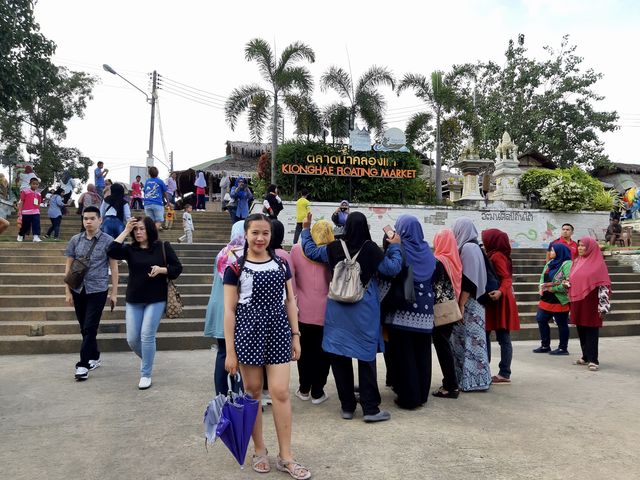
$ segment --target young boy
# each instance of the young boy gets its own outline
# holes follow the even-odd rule
[[[175,216],[175,212],[173,208],[172,207],[171,203],[167,203],[165,207],[165,230],[170,230],[173,226]]]
[[[30,179],[30,189],[21,191],[19,205],[22,215],[22,224],[17,237],[17,242],[22,242],[26,233],[31,230],[33,235],[33,242],[40,242],[40,212],[39,207],[42,201],[41,196],[37,189],[39,185],[39,180],[35,177]]]
[[[191,244],[193,243],[193,235],[194,227],[191,214],[192,210],[192,205],[187,203],[184,207],[183,219],[183,223],[184,235],[178,239],[179,244],[186,240],[186,243]]]

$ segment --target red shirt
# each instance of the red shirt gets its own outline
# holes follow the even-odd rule
[[[578,256],[578,246],[576,242],[572,240],[566,241],[565,241],[564,237],[560,237],[552,242],[551,244],[559,243],[567,247],[571,252],[572,260],[575,260]]]
[[[23,215],[39,215],[40,213],[39,207],[41,202],[41,196],[38,192],[31,189],[25,189],[20,192],[21,207],[21,211]]]
[[[132,185],[132,197],[135,198],[142,198],[142,184],[139,182],[133,182]]]

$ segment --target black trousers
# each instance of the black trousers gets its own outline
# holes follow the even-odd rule
[[[80,353],[80,362],[76,363],[76,367],[81,366],[89,369],[89,360],[97,360],[101,357],[96,338],[102,313],[104,309],[107,297],[108,291],[87,294],[84,289],[80,293],[72,292],[76,316],[80,326],[82,337],[82,341]]]
[[[459,389],[450,339],[454,323],[440,326],[434,328],[432,334],[433,342],[443,375],[442,387],[449,392]]]
[[[58,216],[60,217],[50,218],[51,225],[48,230],[46,234],[48,236],[49,236],[53,233],[54,234],[54,238],[58,239],[59,237],[60,228],[62,219],[62,216]]]
[[[142,198],[136,197],[137,198],[132,198],[130,208],[133,209],[138,209],[142,210],[144,208]]]
[[[400,408],[413,409],[425,404],[428,399],[432,372],[431,349],[431,334],[405,330],[391,327],[389,331],[389,363],[388,368],[392,369],[393,389],[397,396],[396,403]]]
[[[302,222],[297,222],[296,225],[294,234],[293,243],[295,245],[297,243],[301,233],[302,229]]]
[[[40,214],[22,214],[22,225],[19,231],[19,236],[24,236],[31,231],[33,236],[39,236],[41,232]]]
[[[352,358],[334,354],[329,354],[331,366],[336,384],[342,410],[348,412],[355,412],[357,404],[354,389],[354,376],[352,362]],[[377,383],[377,379],[376,364],[375,360],[368,362],[358,360],[358,372],[360,401],[364,415],[374,415],[380,412],[379,407],[381,401],[380,394]]]
[[[594,363],[599,366],[598,355],[599,331],[599,327],[589,327],[576,325],[579,337],[583,360],[589,363]]]
[[[322,348],[322,343],[324,326],[319,325],[315,325],[299,322],[301,349],[301,356],[298,361],[299,383],[299,388],[302,393],[311,393],[312,398],[319,398],[323,396],[326,383],[330,367],[329,355]]]

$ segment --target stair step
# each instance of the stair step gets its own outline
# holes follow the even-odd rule
[[[0,337],[11,335],[19,335],[30,336],[34,334],[34,329],[37,329],[37,336],[62,335],[76,335],[80,332],[77,320],[71,320],[67,321],[43,322],[17,321],[10,322],[0,321]],[[204,320],[195,318],[182,318],[178,319],[163,319],[160,323],[158,332],[183,332],[198,331],[203,332],[204,328]],[[124,319],[119,320],[107,320],[101,321],[99,328],[100,335],[105,334],[122,334],[126,333],[126,328]]]
[[[66,307],[64,293],[64,289],[62,295],[31,295],[27,296],[18,294],[16,295],[5,294],[4,287],[0,296],[0,308],[6,309],[30,307],[31,308],[40,307],[55,308]],[[185,305],[194,306],[202,305],[206,306],[210,296],[210,291],[202,294],[187,294],[182,287],[179,287],[182,299]],[[118,304],[125,305],[125,288],[119,289]],[[106,305],[110,305],[107,301]]]
[[[622,320],[624,321],[609,322],[605,321],[604,325],[600,330],[600,337],[611,336],[633,336],[640,335],[640,320]],[[522,324],[520,330],[511,332],[511,336],[512,340],[540,340],[539,331],[536,324]],[[569,347],[570,351],[575,349],[576,357],[579,350],[579,344],[573,342],[577,342],[578,335],[573,326],[570,330],[570,340]],[[557,328],[551,327],[551,339],[558,340]]]
[[[76,319],[74,308],[66,306],[54,308],[33,306],[35,307],[18,307],[2,308],[2,318],[0,322],[21,320],[26,321],[70,321]],[[185,305],[184,310],[185,317],[192,318],[200,318],[204,319],[206,311],[206,304],[202,305]],[[105,309],[102,315],[102,319],[107,320],[117,320],[125,318],[125,306],[116,306],[114,310]]]

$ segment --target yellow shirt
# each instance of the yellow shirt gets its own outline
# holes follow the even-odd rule
[[[301,223],[306,219],[307,215],[311,210],[309,204],[310,206],[310,202],[306,197],[301,197],[296,203],[296,222]]]

